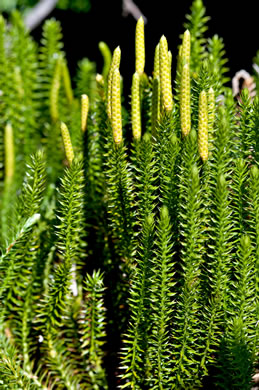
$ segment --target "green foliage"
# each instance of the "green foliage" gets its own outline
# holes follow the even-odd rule
[[[131,268],[132,264],[132,257],[134,253],[134,240],[133,227],[134,223],[133,214],[133,209],[134,201],[132,189],[132,180],[130,167],[127,161],[126,148],[122,145],[117,145],[112,141],[110,145],[110,150],[108,151],[106,172],[107,178],[108,211],[110,220],[110,224],[115,242],[117,252],[124,260],[127,267]]]
[[[152,213],[155,206],[156,192],[155,190],[157,189],[156,185],[158,173],[155,167],[156,162],[154,150],[151,136],[149,133],[145,133],[141,142],[135,141],[133,148],[132,162],[133,168],[133,178],[135,185],[138,190],[137,199],[138,209],[140,214],[138,217],[140,226],[147,216]]]
[[[1,388],[6,390],[12,386],[12,389],[17,390],[21,388],[28,390],[45,389],[36,377],[30,377],[21,367],[21,361],[19,356],[13,345],[9,341],[5,336],[1,335],[0,342],[1,349],[0,350],[0,380]]]
[[[27,170],[26,175],[24,180],[24,184],[22,192],[18,202],[17,213],[17,222],[21,221],[23,218],[27,218],[31,217],[34,213],[40,212],[40,207],[43,197],[43,192],[45,188],[45,166],[44,155],[41,149],[36,154],[32,156],[30,165],[27,163]]]
[[[2,249],[1,262],[1,289],[0,291],[1,297],[10,286],[12,281],[15,277],[22,265],[18,260],[16,263],[16,255],[13,256],[13,251],[14,253],[18,252],[20,247],[24,245],[27,240],[29,234],[33,225],[37,222],[40,216],[39,214],[36,214],[26,220],[16,228],[16,231],[11,240],[7,243],[5,248]],[[9,256],[12,256],[11,261],[9,261]],[[1,321],[2,319],[3,313],[1,313]]]
[[[150,278],[152,274],[151,269],[151,264],[154,235],[154,220],[152,214],[146,216],[142,226],[142,230],[140,240],[140,246],[137,255],[138,266],[135,271],[131,286],[129,302],[131,318],[127,333],[124,337],[124,347],[122,353],[122,366],[121,368],[124,372],[123,379],[127,381],[121,388],[128,387],[134,389],[139,389],[143,388],[146,379],[144,374],[147,369],[148,361],[148,331],[150,331],[150,324],[147,320],[151,314],[149,293],[150,295],[151,282]]]
[[[22,183],[25,170],[25,166],[26,160],[30,154],[34,153],[39,146],[39,134],[36,130],[37,122],[37,98],[36,94],[37,82],[37,63],[36,44],[29,35],[24,26],[21,17],[18,12],[13,12],[12,17],[13,27],[10,32],[5,31],[3,19],[1,23],[0,33],[3,39],[8,40],[10,46],[8,51],[3,44],[0,50],[1,52],[1,64],[5,73],[6,77],[2,78],[0,74],[0,82],[2,93],[1,100],[4,110],[1,120],[1,133],[6,124],[10,123],[13,129],[14,135],[14,142],[16,151],[15,158],[16,164],[19,164],[20,169],[15,171],[15,188],[17,189]]]
[[[226,63],[228,62],[227,58],[225,56],[226,53],[224,47],[223,39],[219,37],[217,36],[219,35],[215,35],[210,39],[208,39],[208,60],[213,73],[217,79],[221,89],[229,80],[229,78],[225,75],[229,70],[230,69],[226,67]]]
[[[257,93],[258,93],[259,89],[259,50],[258,50],[254,59],[253,58],[254,66],[254,77],[255,77]]]
[[[6,79],[4,83],[4,81],[7,69],[5,44],[6,24],[4,19],[0,14],[0,88],[2,92],[3,95],[4,91],[4,87],[6,83]],[[5,106],[4,103],[3,98],[0,98],[0,103],[1,101],[0,108],[0,162],[0,178],[2,182],[4,175],[4,122],[2,118],[3,118],[5,110]]]
[[[82,343],[82,356],[87,358],[89,365],[86,369],[92,389],[107,388],[104,370],[102,366],[103,362],[103,355],[104,355],[102,347],[104,343],[104,339],[106,335],[105,330],[105,311],[103,299],[103,294],[104,290],[103,283],[103,277],[99,271],[94,272],[92,276],[87,275],[84,285],[84,291],[86,295],[86,301],[84,306],[82,307],[80,317],[80,331],[82,336],[80,340]]]
[[[172,247],[170,220],[168,210],[166,206],[162,206],[160,214],[160,219],[157,226],[156,243],[156,249],[152,261],[151,296],[151,309],[152,327],[149,342],[150,353],[151,375],[150,385],[155,389],[167,388],[171,383],[171,369],[170,371],[172,344],[170,338],[170,327],[173,315],[175,303],[173,300],[173,288],[177,282],[174,280],[174,265]]]
[[[241,111],[240,120],[240,140],[242,144],[241,150],[243,151],[245,155],[244,157],[247,157],[252,154],[256,147],[255,142],[255,129],[251,123],[253,113],[252,108],[252,103],[247,89],[244,89],[241,94],[240,99],[240,113]]]
[[[72,276],[72,264],[75,268],[74,274],[75,282],[80,284],[80,278],[78,274],[78,268],[81,264],[81,248],[83,237],[84,215],[83,211],[84,205],[84,197],[83,193],[84,183],[84,179],[82,167],[82,159],[74,161],[69,169],[66,170],[65,175],[61,182],[59,205],[57,215],[59,222],[56,227],[57,241],[56,245],[61,259],[61,262],[56,269],[54,275],[54,279],[50,285],[48,298],[46,304],[41,310],[41,315],[44,319],[44,324],[48,332],[51,326],[61,326],[62,318],[66,304],[69,298],[69,292]]]
[[[252,142],[253,147],[251,149],[252,157],[254,162],[258,161],[259,155],[259,136],[257,131],[254,130],[257,128],[258,128],[259,122],[259,100],[258,96],[255,98],[253,102],[251,116],[251,121],[252,133],[253,137]],[[251,135],[251,130],[249,132]]]
[[[0,11],[9,11],[13,10],[16,6],[17,5],[17,1],[15,0],[10,0],[12,1],[7,0],[3,0],[1,3],[1,7]]]
[[[211,86],[215,92],[215,95],[218,96],[219,94],[219,87],[217,78],[213,72],[208,62],[209,61],[204,61],[200,66],[199,72],[196,77],[193,81],[192,90],[192,122],[195,128],[198,129],[198,115],[199,97],[201,92],[204,91],[208,92]]]
[[[36,217],[40,215],[40,205],[42,201],[44,186],[44,173],[45,167],[42,152],[39,151],[32,159],[31,166],[28,166],[27,178],[24,182],[22,192],[18,200],[16,210],[16,216],[15,221],[10,221],[9,223],[13,224],[13,229],[15,225],[19,226],[15,228],[14,238],[10,241],[14,243],[9,243],[7,252],[7,254],[14,244],[16,249],[13,256],[12,252],[5,256],[10,257],[8,263],[6,263],[7,267],[8,267],[6,271],[9,275],[9,270],[13,270],[19,278],[19,271],[18,267],[22,267],[22,258],[27,267],[28,266],[24,257],[26,251],[25,247],[23,248],[24,242],[29,243],[28,233],[24,238],[24,234],[32,224],[36,221]],[[7,275],[4,276],[4,285],[9,283]],[[20,240],[23,240],[22,246],[18,244]],[[10,237],[12,231],[10,228],[8,236]],[[12,268],[17,261],[15,269]],[[25,252],[18,253],[24,249],[25,249]],[[28,272],[27,268],[26,272]]]
[[[180,249],[181,273],[180,286],[181,290],[176,312],[176,318],[177,324],[174,330],[173,356],[175,361],[175,371],[174,388],[180,387],[186,385],[190,380],[200,382],[197,379],[197,363],[200,352],[202,342],[201,337],[201,327],[197,323],[201,309],[201,286],[200,282],[201,266],[203,261],[205,236],[204,227],[201,187],[198,167],[196,163],[197,155],[195,151],[196,136],[195,132],[192,132],[186,137],[183,154],[183,164],[180,179],[180,203],[179,208],[180,226]]]
[[[90,0],[59,0],[57,7],[61,9],[70,9],[77,12],[88,12],[91,8],[91,4]]]
[[[186,16],[187,21],[183,26],[190,31],[191,37],[191,70],[194,74],[195,78],[199,71],[200,66],[201,62],[206,56],[206,52],[205,47],[206,40],[204,37],[204,33],[208,30],[207,23],[210,18],[206,14],[206,10],[203,4],[202,0],[194,0],[191,7],[191,14]]]
[[[35,314],[35,301],[34,294],[36,293],[38,281],[36,279],[37,258],[39,255],[39,242],[38,233],[39,225],[37,224],[23,237],[19,239],[14,248],[7,257],[8,261],[4,274],[2,289],[4,296],[5,311],[4,315],[6,320],[12,322],[15,330],[14,335],[17,344],[22,350],[24,358],[23,367],[26,372],[30,374],[31,364],[29,350],[33,350],[34,343],[31,337],[31,325],[32,319]],[[31,164],[28,168],[27,176],[24,182],[22,192],[18,200],[16,214],[17,212],[16,223],[20,225],[24,221],[35,220],[35,216],[40,216],[40,207],[43,197],[43,192],[45,188],[45,166],[42,152],[40,150],[32,159]]]
[[[212,362],[216,359],[213,356],[219,345],[219,340],[223,331],[224,317],[226,313],[228,297],[228,287],[230,276],[231,252],[233,249],[232,236],[233,238],[233,224],[231,220],[231,214],[229,196],[229,192],[227,188],[227,183],[224,175],[220,174],[217,179],[217,183],[213,182],[214,197],[211,205],[212,209],[211,218],[211,233],[209,248],[207,271],[206,276],[209,280],[208,297],[203,315],[205,320],[206,344],[201,357],[201,367],[205,370],[204,374],[207,374],[207,364]]]
[[[96,64],[88,59],[89,58],[84,58],[79,62],[78,67],[78,71],[76,79],[76,86],[77,84],[76,92],[79,97],[83,94],[87,94],[90,100],[91,101],[94,96],[93,97],[96,87],[95,77],[96,73]]]
[[[255,337],[253,329],[256,327],[256,320],[254,315],[255,309],[255,272],[258,272],[255,268],[255,259],[252,253],[251,241],[248,235],[242,235],[240,241],[237,253],[237,259],[234,265],[235,277],[232,287],[232,296],[238,293],[238,297],[235,301],[231,300],[229,306],[231,314],[227,321],[226,332],[222,341],[220,359],[222,359],[220,370],[221,371],[217,383],[220,388],[237,388],[250,389],[251,385],[251,378],[253,369],[254,349]]]
[[[202,0],[194,0],[186,26],[191,32],[191,132],[182,136],[179,96],[180,65],[177,73],[176,94],[172,111],[166,113],[161,105],[159,115],[151,122],[152,112],[158,111],[159,81],[152,82],[146,74],[140,76],[141,118],[141,138],[133,140],[127,102],[122,108],[123,140],[117,143],[113,139],[111,121],[107,114],[107,76],[110,65],[110,51],[102,41],[100,47],[104,57],[103,75],[96,75],[96,64],[85,58],[79,64],[73,90],[62,41],[61,24],[53,19],[44,22],[42,39],[38,47],[24,27],[20,14],[16,11],[11,15],[12,29],[8,28],[4,19],[0,17],[0,202],[1,235],[0,278],[0,387],[4,389],[99,390],[126,388],[137,390],[206,389],[216,388],[250,390],[258,359],[259,271],[259,100],[246,89],[236,99],[227,86],[225,50],[222,39],[216,35],[206,40],[207,18]],[[198,147],[199,96],[202,90],[210,93],[212,87],[215,94],[215,117],[210,121],[208,158],[205,162],[200,158]],[[85,132],[81,130],[81,94],[87,94],[91,100]],[[71,138],[71,158],[67,159],[60,127],[61,121],[67,125]],[[87,6],[87,2],[73,2],[75,9]],[[63,1],[61,7],[71,6],[72,2]]]
[[[9,12],[16,8],[20,8],[22,12],[23,11],[28,12],[30,8],[36,5],[38,1],[36,0],[2,0],[0,6],[0,12],[5,11],[5,12]],[[57,7],[64,10],[70,9],[77,12],[88,12],[91,8],[91,4],[90,0],[59,0],[57,4]]]
[[[39,98],[42,99],[45,104],[41,104],[40,108],[42,111],[41,116],[42,120],[49,118],[50,112],[50,94],[56,66],[57,59],[63,54],[62,32],[60,23],[54,19],[50,19],[45,22],[43,26],[43,30],[41,42],[41,46],[39,52],[39,63],[38,80],[40,92],[39,93]]]
[[[101,41],[98,45],[100,51],[103,57],[104,63],[103,67],[102,74],[105,80],[107,79],[111,63],[112,59],[112,54],[108,46],[105,42]]]

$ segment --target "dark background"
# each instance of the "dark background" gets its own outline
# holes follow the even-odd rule
[[[78,61],[84,57],[96,62],[98,72],[102,71],[102,58],[98,48],[98,42],[102,40],[106,42],[112,50],[119,44],[122,51],[121,69],[127,93],[134,72],[135,62],[134,45],[136,20],[130,15],[126,17],[122,17],[122,5],[120,0],[93,0],[90,13],[78,13],[70,11],[63,11],[56,9],[50,16],[60,20],[63,28],[64,42],[70,69],[73,77],[75,74]],[[252,61],[259,47],[258,18],[258,13],[256,9],[256,1],[247,0],[238,5],[236,1],[220,0],[215,1],[209,0],[204,0],[204,4],[207,10],[207,15],[211,17],[209,24],[208,37],[216,33],[224,38],[227,55],[229,59],[228,65],[230,69],[229,76],[233,77],[238,70],[245,69],[252,73]],[[168,39],[169,48],[173,55],[173,76],[175,71],[177,48],[180,43],[179,35],[184,31],[183,24],[185,20],[185,15],[190,11],[191,0],[176,1],[156,0],[134,0],[148,20],[145,28],[146,50],[146,74],[151,75],[153,65],[154,49],[163,33]],[[42,25],[33,32],[36,39],[40,40]]]

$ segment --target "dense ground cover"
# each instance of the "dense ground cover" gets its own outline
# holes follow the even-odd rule
[[[145,73],[144,23],[141,17],[136,25],[136,68],[133,76],[129,111],[127,96],[123,95],[123,79],[120,74],[121,49],[117,46],[112,55],[104,41],[98,45],[105,61],[102,74],[96,74],[95,64],[87,59],[80,61],[76,82],[71,83],[59,22],[52,19],[45,22],[40,46],[36,44],[24,27],[20,14],[13,12],[10,26],[0,15],[0,202],[1,206],[0,309],[0,386],[4,389],[112,389],[116,387],[138,389],[250,389],[258,360],[259,204],[259,120],[258,75],[254,76],[254,91],[245,89],[236,97],[228,86],[224,41],[217,36],[205,38],[208,20],[201,0],[195,0],[186,21],[177,59],[172,58],[166,37],[162,36],[154,52],[154,69],[151,76]]]

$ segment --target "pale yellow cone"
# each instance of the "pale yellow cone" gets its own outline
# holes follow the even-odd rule
[[[89,109],[89,99],[87,95],[86,94],[82,94],[84,95],[81,95],[81,126],[82,132],[85,132],[87,127],[87,121]]]
[[[5,167],[4,165],[5,171],[5,181],[7,185],[11,183],[14,175],[15,165],[15,154],[14,147],[13,130],[11,124],[8,123],[5,127],[4,134],[4,141],[5,161]]]
[[[112,82],[111,101],[111,116],[112,130],[114,142],[117,144],[120,144],[122,140],[122,124],[121,103],[121,97],[120,86],[121,82],[120,77],[120,73],[118,68],[115,68],[113,72]]]
[[[159,60],[160,62],[159,57],[159,44],[157,44],[155,51],[154,62],[153,79],[161,77],[160,76],[160,67]]]
[[[74,154],[71,140],[69,131],[65,123],[63,122],[61,122],[61,132],[64,145],[65,153],[67,159],[69,164],[70,167],[74,158]]]
[[[182,61],[183,65],[187,63],[190,63],[190,59],[191,41],[191,36],[189,30],[187,30],[184,32],[182,44],[182,49],[181,53]]]
[[[143,17],[140,17],[137,22],[136,27],[135,45],[135,49],[136,53],[135,52],[136,58],[136,71],[140,74],[144,73],[145,61],[145,47],[144,26],[144,22]]]
[[[191,115],[190,94],[190,73],[189,64],[187,63],[182,67],[181,78],[180,99],[180,111],[181,129],[183,136],[187,136],[189,133],[191,129]]]
[[[172,111],[173,107],[173,98],[172,94],[171,77],[169,69],[168,46],[165,36],[162,36],[160,40],[159,47],[159,56],[160,62],[159,60],[160,68],[160,81],[161,89],[162,105],[164,109],[168,112]]]
[[[132,97],[131,104],[131,114],[132,126],[133,138],[137,140],[141,139],[141,114],[140,93],[140,76],[138,72],[135,72],[133,76],[132,82],[131,99]]]
[[[107,114],[110,119],[111,119],[111,102],[112,88],[112,84],[113,72],[115,68],[118,68],[119,70],[121,55],[121,51],[119,45],[114,51],[110,68],[108,78],[107,98]]]
[[[208,158],[208,111],[207,100],[207,96],[205,91],[200,92],[199,101],[199,109],[198,130],[198,145],[199,153],[203,161],[206,161]]]

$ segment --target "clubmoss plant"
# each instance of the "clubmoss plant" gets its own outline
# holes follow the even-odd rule
[[[258,362],[259,272],[259,100],[244,89],[236,99],[227,84],[227,61],[223,41],[219,36],[208,37],[208,20],[202,0],[194,0],[181,37],[178,58],[171,55],[170,41],[163,36],[155,44],[153,75],[145,74],[144,19],[137,21],[135,41],[136,58],[130,102],[124,94],[120,69],[121,51],[119,46],[112,52],[104,42],[98,43],[105,63],[101,74],[96,74],[96,64],[86,58],[80,61],[75,79],[71,81],[68,62],[63,48],[61,24],[52,18],[43,24],[43,38],[38,45],[28,33],[18,12],[13,13],[9,23],[0,15],[0,352],[0,388],[6,390],[79,390],[105,390],[119,388],[136,390],[225,389],[250,390]]]

